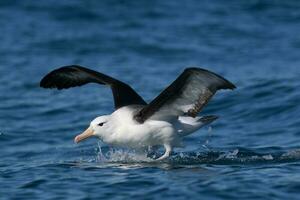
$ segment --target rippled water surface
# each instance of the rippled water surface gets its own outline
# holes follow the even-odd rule
[[[22,1],[0,1],[0,148],[0,199],[128,199],[132,198],[149,199],[197,199],[299,199],[300,183],[300,91],[300,1],[198,1],[194,0],[184,1],[83,1],[26,0]],[[110,89],[91,84],[83,87],[60,91],[39,89],[39,82],[42,76],[57,67],[70,64],[80,64],[108,74],[129,83],[148,101],[153,98],[188,66],[200,66],[221,74],[237,85],[236,91],[220,91],[204,110],[204,114],[216,114],[221,117],[209,127],[203,128],[185,139],[186,148],[176,149],[170,159],[162,162],[154,162],[143,153],[130,150],[113,148],[92,139],[77,145],[73,144],[73,137],[86,128],[94,117],[114,111]]]

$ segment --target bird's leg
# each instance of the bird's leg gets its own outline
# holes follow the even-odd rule
[[[148,146],[147,157],[153,158],[153,159],[158,156],[155,155],[157,155],[157,151],[159,148],[159,146],[155,145],[157,146]]]
[[[160,161],[165,159],[169,157],[172,151],[172,146],[168,144],[164,144],[165,150],[165,152],[162,156],[157,159],[156,160],[156,161]]]

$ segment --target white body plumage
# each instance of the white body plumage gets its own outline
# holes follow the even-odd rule
[[[162,159],[168,156],[173,148],[176,147],[181,146],[182,137],[197,130],[207,123],[201,122],[199,117],[195,118],[189,117],[180,117],[177,119],[170,119],[170,121],[148,120],[142,124],[133,119],[134,115],[140,108],[133,106],[126,106],[117,110],[110,115],[106,115],[98,117],[91,122],[90,127],[93,131],[95,136],[99,137],[104,142],[110,145],[122,147],[137,148],[135,149],[147,148],[153,146],[164,146],[166,150],[165,154],[160,159]]]

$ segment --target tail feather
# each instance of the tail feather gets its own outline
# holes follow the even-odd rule
[[[194,132],[202,127],[211,123],[219,117],[215,115],[210,115],[208,116],[197,117],[193,118],[194,117],[181,116],[179,117],[179,121],[178,132],[182,137],[190,134]]]
[[[218,116],[214,115],[208,115],[210,116],[205,116],[201,117],[198,121],[199,121],[205,124],[206,125],[212,122],[218,118]]]

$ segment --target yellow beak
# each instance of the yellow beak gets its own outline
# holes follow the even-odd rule
[[[84,132],[76,136],[74,140],[75,143],[79,143],[79,142],[92,136],[93,136],[94,132],[92,128],[90,126],[89,128],[84,131]]]

